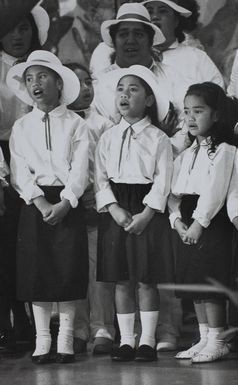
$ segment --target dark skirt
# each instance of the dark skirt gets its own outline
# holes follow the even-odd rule
[[[233,226],[228,218],[225,205],[223,207],[213,219],[208,227],[203,229],[203,232],[197,244],[195,245],[188,245],[184,244],[178,235],[176,240],[177,246],[176,277],[176,283],[189,284],[208,284],[207,277],[213,278],[226,286],[230,286],[230,276],[232,256],[232,232]],[[182,199],[181,207],[182,221],[190,226],[193,221],[192,215],[197,205],[198,195],[185,195]],[[209,292],[200,292],[176,291],[176,295],[182,298],[203,299],[222,298],[221,294]]]
[[[149,283],[174,282],[174,267],[172,251],[171,232],[167,214],[156,213],[141,235],[130,234],[117,224],[109,213],[102,213],[99,217],[98,250],[97,263],[97,280],[107,282],[127,281]],[[144,197],[151,190],[151,184],[146,184],[142,185],[136,184],[116,184],[111,181],[111,188],[120,206],[128,211],[133,215],[137,213],[142,212],[145,207],[142,202]]]
[[[87,293],[88,277],[88,253],[87,234],[83,209],[79,201],[77,208],[71,209],[65,217],[62,222],[54,226],[48,224],[43,221],[41,212],[36,208],[34,204],[29,205],[23,204],[20,218],[18,239],[17,256],[17,295],[20,300],[29,301],[70,301],[85,298]],[[47,201],[54,204],[60,201],[60,192],[63,187],[45,187],[40,186],[44,193]]]

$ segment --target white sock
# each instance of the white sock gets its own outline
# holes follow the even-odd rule
[[[209,327],[208,338],[207,344],[206,345],[202,351],[202,353],[208,354],[213,352],[218,349],[223,347],[225,345],[225,341],[219,338],[219,334],[224,331],[224,327],[212,328]]]
[[[74,320],[76,305],[76,301],[69,301],[67,302],[60,302],[58,303],[60,320],[59,331],[57,342],[57,351],[58,353],[67,354],[74,354],[73,347],[74,325]]]
[[[142,332],[140,339],[139,346],[144,345],[148,345],[152,347],[153,349],[155,346],[156,341],[155,338],[155,334],[158,321],[158,317],[159,313],[158,311],[140,311],[141,322]]]
[[[120,346],[127,344],[133,348],[135,347],[135,340],[134,329],[135,317],[135,313],[119,314],[117,312],[117,316],[120,333],[121,337]]]
[[[176,357],[179,358],[192,357],[196,354],[200,353],[200,351],[201,351],[206,347],[208,339],[208,329],[209,331],[208,324],[206,323],[199,323],[199,326],[200,338],[199,342],[191,346],[189,349],[179,352]]]
[[[49,353],[51,345],[50,322],[51,315],[52,309],[52,302],[36,302],[32,304],[35,323],[36,329],[36,348],[32,356],[36,356],[45,354]]]

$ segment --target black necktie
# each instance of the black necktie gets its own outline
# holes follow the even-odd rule
[[[123,152],[124,142],[125,142],[128,131],[130,131],[129,135],[128,146],[128,151],[129,151],[131,140],[132,134],[133,136],[134,131],[132,127],[133,126],[129,126],[123,133],[122,135],[122,139],[120,151],[118,167],[118,172],[120,169],[120,168],[122,157],[122,150]]]

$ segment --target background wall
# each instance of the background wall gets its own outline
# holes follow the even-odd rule
[[[119,0],[44,0],[42,4],[48,11],[51,17],[52,23],[49,38],[46,44],[46,48],[52,50],[57,53],[59,49],[59,40],[64,40],[66,35],[72,33],[73,23],[77,22],[81,32],[80,34],[75,34],[74,39],[78,48],[81,52],[81,61],[87,63],[93,50],[100,41],[100,25],[103,20],[113,18],[116,12]],[[200,40],[204,48],[220,69],[227,81],[229,77],[231,68],[234,58],[235,51],[238,47],[238,0],[197,0],[200,6],[200,23],[199,28],[195,31],[194,36]],[[76,49],[74,46],[71,51]]]

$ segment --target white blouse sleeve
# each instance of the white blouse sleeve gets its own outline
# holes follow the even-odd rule
[[[238,51],[237,49],[236,54],[232,68],[231,72],[230,81],[227,90],[228,94],[231,96],[238,98]]]
[[[4,157],[1,147],[0,148],[0,179],[2,186],[7,186],[8,184],[8,183],[5,179],[6,176],[9,175],[9,169],[5,160]]]
[[[88,129],[86,123],[78,127],[72,139],[72,147],[71,170],[70,168],[68,179],[63,190],[62,190],[60,195],[61,199],[64,198],[69,200],[71,205],[74,209],[78,204],[78,199],[82,196],[89,182],[89,150]]]
[[[117,201],[111,189],[108,177],[106,166],[106,162],[108,155],[108,139],[107,132],[100,138],[97,146],[95,156],[95,180],[96,202],[98,212],[103,212],[107,211],[106,206],[112,203],[116,203]]]
[[[174,224],[176,219],[179,218],[181,219],[182,217],[180,210],[181,201],[181,197],[176,195],[172,192],[177,180],[180,170],[182,162],[183,156],[181,155],[175,159],[174,164],[172,180],[171,187],[171,192],[168,199],[168,207],[170,216],[169,217],[170,223],[172,228],[175,229]]]
[[[231,223],[234,219],[234,218],[238,216],[238,152],[236,152],[235,160],[230,183],[227,196],[227,210]]]
[[[148,194],[144,197],[143,202],[144,205],[147,205],[151,208],[156,210],[160,212],[164,212],[166,205],[168,196],[170,191],[171,181],[173,170],[173,160],[172,147],[169,138],[165,135],[163,135],[158,146],[157,153],[157,158],[155,162],[155,166],[154,179],[152,187]]]
[[[24,154],[24,147],[22,144],[22,134],[21,125],[16,121],[13,127],[9,142],[10,148],[11,158],[10,167],[11,183],[18,192],[20,196],[26,203],[28,205],[33,204],[32,200],[40,196],[44,196],[44,193],[36,183],[34,176],[29,167],[25,159]]]
[[[209,176],[206,185],[204,185],[201,193],[197,203],[197,206],[192,216],[196,220],[205,228],[209,226],[210,222],[223,206],[226,198],[233,168],[234,160],[236,152],[236,148],[225,143],[222,143],[218,148],[214,157],[211,163],[209,171]]]

